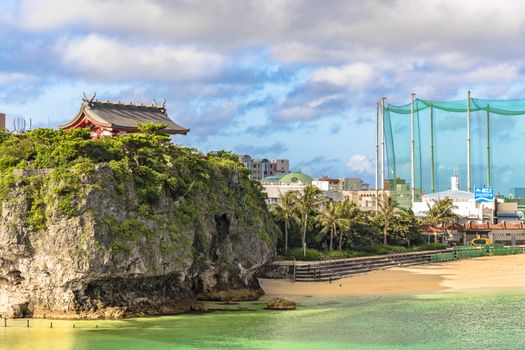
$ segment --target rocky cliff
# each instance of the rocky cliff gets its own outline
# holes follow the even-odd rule
[[[234,156],[226,153],[203,155],[194,150],[173,146],[165,136],[139,134],[103,140],[89,140],[89,135],[82,131],[70,133],[41,129],[22,135],[0,135],[0,189],[1,211],[0,234],[0,312],[13,317],[114,317],[170,313],[189,310],[201,299],[254,299],[262,294],[254,275],[272,254],[274,229],[258,185],[250,180]]]

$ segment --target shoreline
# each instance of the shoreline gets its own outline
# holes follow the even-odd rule
[[[482,257],[448,262],[404,267],[394,267],[389,269],[373,271],[351,277],[328,282],[294,282],[290,280],[278,279],[259,279],[260,286],[268,296],[330,296],[405,295],[427,293],[449,293],[471,291],[484,291],[502,289],[525,289],[525,254],[514,255]]]

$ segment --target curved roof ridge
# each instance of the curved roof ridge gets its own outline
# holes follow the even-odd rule
[[[190,130],[179,125],[170,119],[166,112],[164,104],[160,105],[156,104],[150,105],[109,101],[92,100],[92,101],[83,100],[81,104],[79,112],[71,119],[67,122],[59,126],[62,129],[74,128],[77,123],[84,117],[99,126],[114,129],[119,129],[133,132],[138,131],[138,123],[144,123],[166,124],[165,132],[172,134],[187,134]]]

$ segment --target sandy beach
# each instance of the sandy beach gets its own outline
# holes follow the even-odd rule
[[[279,295],[328,296],[361,295],[408,294],[414,294],[428,292],[457,292],[469,290],[474,291],[480,291],[496,289],[506,289],[525,288],[525,254],[517,255],[485,257],[442,263],[408,267],[397,267],[385,270],[375,271],[360,275],[331,282],[298,282],[294,283],[289,280],[259,279],[261,286],[267,295]]]

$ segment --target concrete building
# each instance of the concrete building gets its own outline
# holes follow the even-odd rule
[[[517,199],[525,199],[525,187],[515,187],[510,189],[510,192],[512,196],[512,198]]]
[[[492,222],[494,217],[494,202],[484,203],[476,203],[474,193],[465,191],[459,189],[459,176],[452,176],[451,181],[451,189],[446,191],[439,192],[428,194],[421,196],[421,201],[412,203],[412,210],[416,216],[425,216],[431,206],[432,207],[436,201],[447,198],[451,199],[454,206],[453,212],[460,217],[459,223],[463,223],[469,221],[478,222],[482,222],[486,220]]]
[[[345,178],[340,180],[343,182],[342,191],[359,191],[368,190],[369,188],[369,184],[364,182],[362,179],[358,178]]]
[[[328,182],[331,190],[336,191],[358,191],[365,190],[369,189],[369,184],[365,183],[362,179],[358,178],[332,178],[325,176],[318,179],[317,181],[321,181]]]
[[[251,171],[250,178],[253,180],[261,181],[263,178],[279,175],[283,175],[289,173],[289,160],[285,159],[267,160],[269,159],[254,160],[251,156],[247,155],[243,155],[240,159],[241,163],[248,169]]]
[[[332,201],[342,201],[343,198],[342,193],[339,189],[338,183],[339,183],[338,179],[328,179],[324,178],[324,180],[319,179],[311,181],[313,185],[320,189],[325,197]]]
[[[368,190],[352,191],[343,191],[342,194],[343,200],[347,199],[356,205],[361,211],[366,212],[372,212],[378,209],[376,205],[380,203],[383,197],[388,197],[391,193],[388,191],[377,191],[373,189]],[[377,202],[379,197],[379,203]]]
[[[496,202],[496,208],[495,223],[502,223],[504,222],[513,224],[521,222],[522,217],[522,213],[518,209],[518,202],[504,202],[503,199],[498,199]]]
[[[343,199],[342,192],[331,189],[329,181],[323,181],[315,180],[308,175],[300,172],[292,172],[292,173],[276,175],[263,178],[261,181],[264,190],[268,197],[267,204],[279,204],[282,196],[288,192],[293,191],[302,192],[307,185],[313,185],[319,188],[325,197],[332,201],[340,201]]]
[[[284,195],[288,192],[293,191],[302,192],[306,186],[312,183],[313,178],[305,174],[298,172],[292,172],[292,173],[269,176],[262,179],[261,181],[264,191],[267,195],[267,204],[279,204],[282,197]]]

